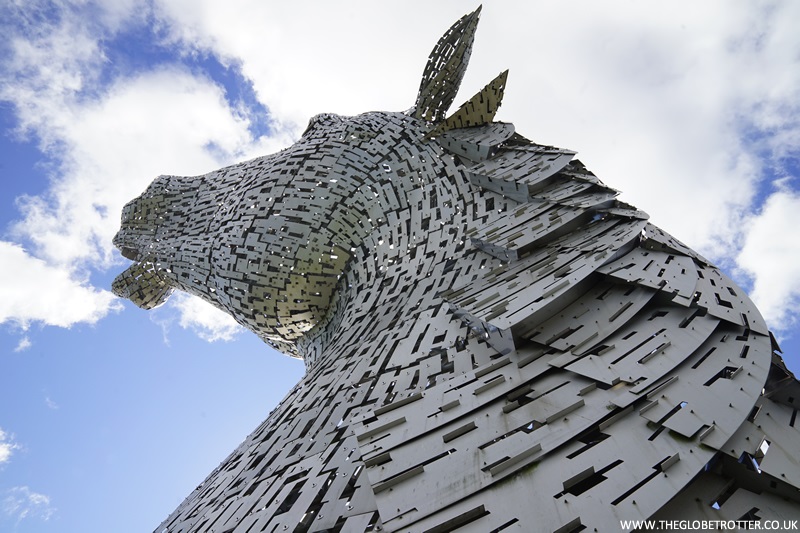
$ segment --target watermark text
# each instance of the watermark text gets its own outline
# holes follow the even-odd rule
[[[774,531],[785,531],[800,530],[800,520],[766,520],[760,521],[752,520],[621,520],[620,525],[623,530],[639,530],[644,531],[651,530],[655,531],[664,530],[709,531],[744,531],[751,530]]]

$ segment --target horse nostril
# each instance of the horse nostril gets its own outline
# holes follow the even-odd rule
[[[136,250],[135,249],[126,247],[123,247],[120,249],[122,256],[132,261],[136,261],[137,259],[138,254]]]

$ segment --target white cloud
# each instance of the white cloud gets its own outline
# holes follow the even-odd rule
[[[169,327],[173,320],[170,311],[177,311],[179,316],[178,323],[181,327],[192,331],[204,340],[209,342],[224,341],[230,341],[245,330],[230,315],[199,298],[182,293],[176,293],[170,299],[163,309],[158,310],[154,320],[161,325],[165,332],[165,339]]]
[[[20,126],[24,130],[36,130],[47,133],[48,120],[56,113],[56,105],[72,98],[98,75],[92,65],[102,60],[102,52],[97,39],[92,36],[80,18],[66,13],[57,24],[43,24],[32,21],[22,21],[23,17],[18,16],[13,19],[18,25],[16,31],[9,32],[7,47],[8,51],[3,63],[4,69],[13,75],[0,82],[0,95],[4,99],[13,102],[19,111]],[[60,121],[49,125],[53,128],[64,126]]]
[[[48,521],[56,511],[51,505],[49,497],[43,494],[32,491],[26,486],[18,486],[8,490],[2,502],[2,508],[7,517],[14,519],[18,523],[27,518],[38,518],[44,521]]]
[[[2,428],[0,428],[0,465],[7,463],[10,459],[14,451],[20,447],[13,441],[11,436],[4,432]]]
[[[30,340],[27,336],[23,336],[18,343],[14,350],[14,352],[18,353],[24,351],[28,349],[32,346],[32,342]]]
[[[48,408],[52,410],[57,410],[59,409],[59,405],[48,396],[46,396],[45,399],[45,403]]]
[[[155,2],[156,12],[172,40],[190,51],[209,50],[225,60],[239,64],[245,76],[252,80],[258,96],[268,107],[276,123],[301,131],[311,116],[323,112],[354,114],[374,110],[405,110],[413,104],[425,61],[438,36],[466,9],[463,3],[454,1],[389,3],[359,0],[337,3],[304,0],[290,3],[267,3],[256,0],[234,0],[224,4],[212,1],[163,0]]]
[[[25,327],[31,322],[39,321],[45,324],[63,327],[69,327],[79,322],[94,323],[108,313],[120,309],[120,304],[110,291],[100,290],[73,276],[69,271],[48,265],[45,261],[31,256],[20,245],[0,240],[0,293],[4,294],[0,301],[0,324],[9,321]]]
[[[796,231],[800,224],[800,194],[784,189],[776,192],[769,196],[761,212],[747,220],[744,243],[736,261],[754,280],[753,290],[751,296],[768,322],[777,329],[786,331],[797,325],[798,320],[796,311],[800,305],[800,243]]]

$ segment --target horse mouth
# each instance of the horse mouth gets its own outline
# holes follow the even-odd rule
[[[165,276],[158,269],[151,259],[146,257],[137,248],[130,245],[130,238],[123,227],[114,237],[113,243],[120,251],[122,256],[134,263],[117,276],[112,283],[112,291],[116,296],[127,299],[139,307],[145,309],[151,309],[166,302],[173,290]]]
[[[133,264],[115,278],[112,284],[112,291],[116,296],[128,299],[142,309],[152,309],[166,302],[173,291],[166,278],[161,275],[152,262],[148,261],[138,261]]]
[[[132,261],[138,261],[139,255],[136,249],[124,246],[119,247],[122,256]]]

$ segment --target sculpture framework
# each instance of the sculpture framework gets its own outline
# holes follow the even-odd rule
[[[536,144],[516,133],[512,124],[493,121],[507,80],[505,71],[450,116],[446,117],[467,66],[480,9],[460,19],[439,41],[427,62],[414,108],[402,113],[374,112],[352,117],[316,115],[298,143],[281,152],[195,177],[162,176],[126,207],[115,243],[134,264],[114,281],[114,292],[147,309],[163,303],[174,288],[198,295],[228,312],[271,345],[306,362],[307,374],[273,412],[155,531],[164,532],[553,531],[618,531],[622,520],[790,520],[800,514],[800,469],[793,452],[798,442],[797,404],[800,392],[760,314],[741,289],[704,258],[647,221],[647,214],[623,203],[567,150]]]

